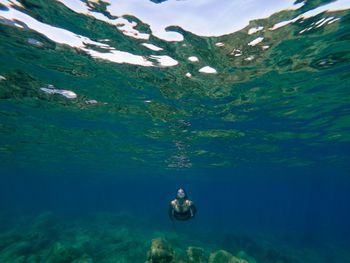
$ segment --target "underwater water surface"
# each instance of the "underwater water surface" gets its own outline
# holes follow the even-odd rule
[[[350,263],[350,30],[350,1],[340,0],[270,1],[159,0],[49,0],[0,0],[0,262],[71,262],[75,263],[112,262],[307,263]],[[168,216],[168,207],[178,187],[184,187],[198,209],[195,218],[185,222],[171,221]]]

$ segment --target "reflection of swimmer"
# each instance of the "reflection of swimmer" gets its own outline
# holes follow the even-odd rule
[[[196,208],[192,201],[188,199],[186,192],[181,188],[180,187],[177,191],[176,197],[175,199],[171,201],[169,208],[169,216],[172,221],[175,217],[175,219],[184,221],[194,217],[196,213]]]

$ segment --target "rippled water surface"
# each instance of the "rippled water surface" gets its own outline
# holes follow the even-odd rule
[[[169,222],[166,217],[167,203],[179,185],[184,185],[200,207],[197,220],[176,229],[175,233],[195,231],[191,241],[197,240],[232,252],[246,249],[257,262],[350,262],[348,243],[350,231],[348,206],[350,185],[349,179],[350,165],[350,0],[267,1],[157,0],[49,0],[0,0],[0,162],[2,210],[18,219],[50,210],[59,214],[111,212],[124,211],[147,222],[129,226],[134,231],[144,223],[157,230],[158,223],[166,230]],[[103,260],[91,252],[95,262],[120,262]],[[16,262],[9,256],[0,256],[6,262]],[[0,243],[0,254],[10,253]],[[126,262],[136,262],[140,259],[125,258]],[[51,258],[40,262],[62,262]],[[91,221],[83,223],[90,230]],[[247,238],[237,238],[242,231]],[[274,247],[271,256],[266,250]],[[264,242],[256,241],[262,235]]]

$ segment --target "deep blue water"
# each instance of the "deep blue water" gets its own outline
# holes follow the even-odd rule
[[[231,1],[181,1],[169,0],[96,2],[92,1],[12,1],[0,0],[0,263],[91,263],[144,262],[153,237],[165,236],[180,256],[190,246],[202,247],[209,254],[221,249],[254,263],[350,263],[350,92],[350,10],[348,1]],[[184,187],[198,209],[197,217],[187,222],[171,221],[168,217],[168,207],[178,187]],[[172,263],[185,262],[173,259]]]
[[[113,175],[97,175],[81,169],[79,174],[73,173],[65,176],[41,174],[34,174],[24,171],[20,174],[2,175],[1,194],[1,210],[4,215],[19,217],[24,214],[34,215],[46,211],[52,211],[63,217],[84,217],[95,213],[124,211],[138,218],[144,219],[156,228],[172,230],[173,226],[167,215],[168,203],[175,195],[177,187],[182,186],[187,190],[190,197],[195,203],[198,209],[197,217],[191,222],[176,222],[177,231],[186,233],[194,239],[203,240],[214,246],[232,249],[231,238],[241,235],[256,239],[263,238],[270,239],[278,244],[284,243],[299,248],[312,248],[322,253],[324,247],[331,246],[348,249],[350,230],[349,226],[350,216],[349,206],[350,194],[350,180],[347,174],[336,173],[331,169],[309,169],[261,167],[257,168],[230,170],[217,172],[209,170],[200,174],[165,172],[161,175],[147,174],[127,177],[123,174]]]

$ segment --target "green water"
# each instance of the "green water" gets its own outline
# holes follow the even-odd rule
[[[189,246],[203,247],[207,260],[211,252],[223,249],[250,262],[282,263],[317,262],[350,262],[348,252],[348,212],[350,157],[350,12],[348,8],[326,12],[304,18],[298,16],[335,1],[307,1],[299,9],[279,11],[268,18],[253,20],[240,31],[216,37],[200,36],[175,25],[168,29],[182,34],[184,41],[167,41],[153,35],[149,24],[130,14],[123,17],[139,24],[134,28],[151,36],[147,41],[128,36],[115,26],[81,13],[75,12],[58,1],[21,0],[22,7],[6,1],[0,1],[0,182],[0,262],[145,262],[152,238],[165,237],[177,252],[177,262],[190,262],[186,253]],[[168,200],[179,185],[185,185],[199,206],[198,220],[186,225],[171,225],[166,217]],[[5,18],[15,9],[45,24],[64,29],[84,37],[81,47],[55,41],[18,16],[14,19]],[[117,63],[101,57],[114,51],[96,43],[106,43],[109,47],[141,57],[153,66],[142,66],[127,62]],[[81,1],[85,6],[112,19],[117,18],[109,11],[107,2]],[[163,66],[154,55],[171,57],[178,65]],[[157,52],[146,48],[142,43],[151,43],[163,49]],[[73,91],[78,97],[68,98],[60,94],[61,90]],[[207,65],[217,72],[209,75],[198,71]],[[298,18],[293,21],[273,31],[274,24]],[[251,35],[248,30],[256,27],[265,28]],[[259,37],[263,37],[262,43],[247,45]],[[100,52],[100,58],[91,56],[93,51]],[[189,61],[190,56],[197,56],[198,62]],[[151,1],[163,5],[168,1]]]
[[[21,30],[2,24],[1,29],[1,61],[1,75],[6,76],[6,81],[1,81],[1,154],[6,161],[19,151],[27,163],[38,162],[45,156],[52,162],[58,161],[55,157],[65,156],[67,162],[86,162],[102,155],[106,165],[138,164],[156,167],[231,167],[261,163],[277,163],[289,166],[322,163],[344,165],[349,161],[348,151],[337,151],[349,142],[349,72],[349,11],[322,14],[274,31],[264,32],[264,44],[271,47],[263,52],[261,45],[251,46],[245,44],[253,38],[246,34],[246,30],[217,38],[203,38],[184,32],[185,40],[181,42],[167,42],[152,38],[153,43],[164,48],[162,52],[183,63],[177,66],[168,68],[148,68],[96,60],[64,45],[57,44],[30,30]],[[124,36],[106,23],[81,15],[75,14],[55,1],[49,4],[24,2],[28,7],[24,10],[32,16],[48,24],[69,29],[74,32],[95,39],[110,39],[109,44],[129,52],[147,56],[150,52],[140,47],[139,42]],[[56,88],[72,90],[80,96],[74,100],[68,100],[60,96],[49,96],[38,89],[52,83]],[[265,20],[250,22],[267,28],[284,18],[296,16],[301,10],[291,12],[279,13]],[[332,16],[341,17],[341,21],[300,34],[302,29],[324,17]],[[216,68],[219,74],[205,75],[196,71],[204,64]],[[194,54],[202,61],[198,64],[190,63],[186,58]],[[28,37],[43,42],[41,47],[28,44]],[[237,57],[231,56],[233,49],[240,49],[244,55]],[[85,101],[91,99],[98,100],[98,105],[88,105]],[[215,47],[216,42],[225,42],[225,47]],[[38,152],[34,155],[30,154],[32,148],[37,148]],[[189,78],[184,75],[190,71],[194,77]],[[255,56],[251,62],[245,59],[250,56]],[[308,10],[310,3],[301,9]],[[121,160],[113,164],[110,160]],[[147,24],[141,27],[147,31]]]

